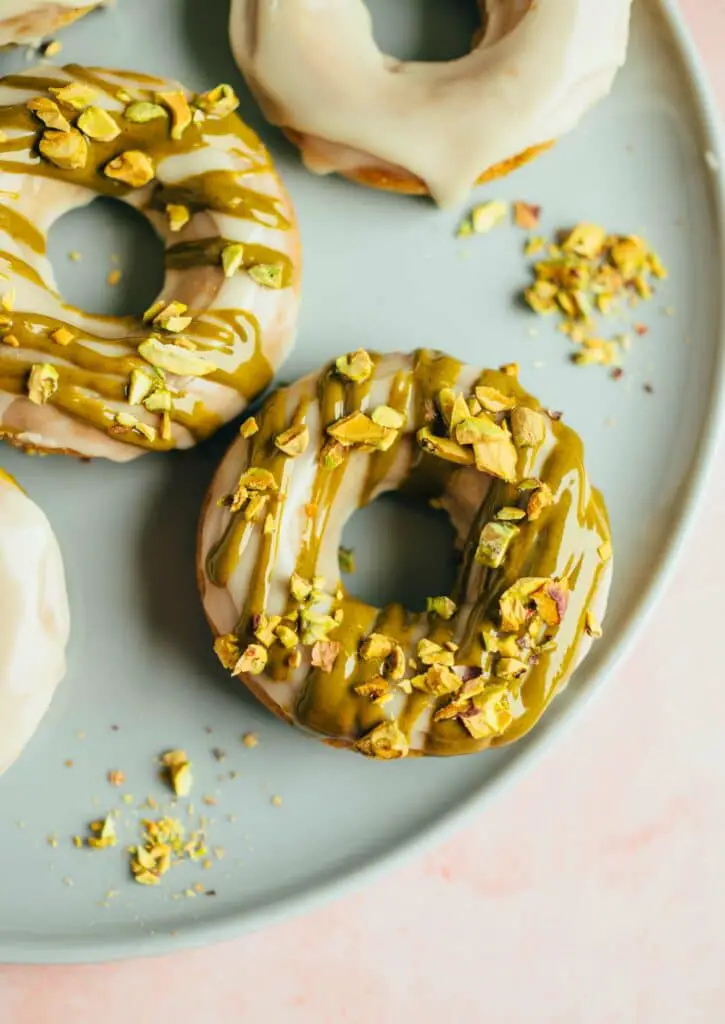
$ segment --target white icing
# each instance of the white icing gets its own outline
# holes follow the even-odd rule
[[[70,20],[105,1],[103,0],[3,0],[0,4],[0,46],[24,43],[34,43],[67,24]]]
[[[17,486],[2,474],[0,478],[0,772],[4,771],[16,758],[36,730],[65,671],[65,650],[69,634],[69,612],[61,554],[50,524],[44,514]]]
[[[607,94],[626,54],[631,0],[487,0],[486,32],[470,55],[447,63],[400,62],[381,53],[373,39],[370,13],[362,0],[233,0],[230,27],[233,53],[270,122],[303,133],[303,154],[311,169],[319,173],[401,168],[423,181],[440,205],[461,201],[482,172],[533,147],[554,140],[571,130],[593,104]]]
[[[263,245],[288,255],[297,269],[299,265],[299,238],[289,200],[274,170],[260,164],[259,152],[246,151],[238,137],[208,135],[207,144],[190,153],[173,154],[156,164],[156,180],[167,186],[208,170],[236,170],[246,173],[248,187],[276,200],[280,211],[293,221],[293,229],[285,231],[247,219],[206,210],[195,214],[181,232],[171,232],[164,214],[145,209],[153,185],[134,191],[123,200],[138,208],[150,221],[167,246],[220,235],[232,242]],[[168,271],[159,299],[184,301],[199,319],[214,322],[214,310],[235,311],[246,328],[249,341],[214,342],[213,361],[223,371],[234,372],[255,355],[254,333],[259,330],[262,352],[274,371],[281,363],[294,341],[298,307],[298,275],[293,287],[276,290],[260,286],[244,271],[226,279],[220,266]],[[95,317],[61,302],[50,261],[21,240],[3,232],[1,248],[23,260],[40,275],[42,286],[14,270],[0,257],[0,294],[15,289],[14,310],[27,310],[64,321],[77,332],[77,342],[92,350],[120,356],[134,354],[135,345],[106,347],[88,335],[110,338],[124,338],[128,325]],[[92,425],[53,408],[52,404],[36,407],[26,399],[0,394],[0,425],[35,436],[39,447],[51,450],[68,449],[84,456],[126,461],[143,454],[144,449],[118,440]],[[55,179],[0,171],[0,202],[32,223],[46,240],[54,223],[66,212],[85,205],[97,197],[92,190]],[[182,402],[189,413],[199,404],[223,423],[237,415],[248,401],[231,387],[202,378],[181,378],[168,374],[170,385],[186,391]],[[68,360],[61,345],[46,355],[2,346],[2,358],[55,363],[61,373]],[[158,428],[160,417],[141,408],[109,400],[105,402],[109,427],[117,411],[123,411]],[[36,90],[4,86],[0,80],[0,105],[24,103],[38,94]],[[135,96],[136,80],[132,74],[102,71],[107,80]],[[172,426],[175,447],[188,448],[195,442],[191,431],[176,422]],[[124,103],[100,91],[93,103],[113,111],[123,111]],[[26,164],[36,158],[27,149],[2,155],[5,161]],[[161,91],[181,88],[175,82],[152,79],[151,87]],[[53,68],[53,78],[70,81],[72,77],[62,68]],[[8,128],[8,138],[28,134],[23,130]],[[26,74],[45,76],[48,68],[36,68]],[[184,334],[194,341],[194,324]],[[145,329],[139,324],[136,334],[141,335]],[[148,80],[138,86],[148,90]]]

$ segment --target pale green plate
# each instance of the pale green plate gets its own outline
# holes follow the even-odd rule
[[[224,938],[313,907],[427,846],[476,812],[554,739],[603,682],[652,607],[679,550],[713,452],[722,393],[722,195],[717,114],[674,4],[637,1],[630,59],[612,94],[574,134],[530,167],[478,194],[482,197],[523,198],[542,205],[547,232],[584,218],[647,235],[670,268],[672,276],[643,316],[652,329],[630,352],[622,381],[611,381],[604,370],[570,366],[564,337],[526,313],[515,299],[527,278],[520,232],[510,227],[466,244],[453,239],[459,213],[306,174],[292,149],[262,122],[228,54],[224,0],[119,0],[116,7],[89,17],[63,35],[64,59],[173,75],[197,90],[227,79],[243,92],[243,112],[271,145],[298,208],[305,242],[304,305],[299,342],[281,377],[289,380],[353,346],[388,349],[438,346],[475,365],[519,361],[524,384],[566,417],[586,438],[591,475],[609,500],[618,559],[605,637],[536,731],[511,749],[464,759],[380,764],[325,748],[284,726],[227,681],[215,661],[194,585],[194,545],[197,510],[226,438],[184,455],[146,458],[129,467],[27,458],[3,449],[3,463],[48,511],[65,552],[74,617],[69,672],[40,730],[20,761],[1,780],[0,959],[15,961],[89,961],[168,950]],[[53,253],[66,298],[104,308],[152,297],[159,273],[153,241],[135,251],[138,234],[107,208],[74,215],[53,237]],[[170,747],[184,747],[195,761],[195,810],[208,814],[210,845],[226,850],[210,871],[196,864],[175,868],[157,890],[132,883],[123,847],[138,836],[138,804],[149,794],[168,801],[152,758]],[[361,568],[353,584],[365,596],[416,598],[439,589],[450,570],[445,530],[427,515],[383,503],[351,526]],[[447,57],[463,50],[473,23],[473,4],[460,3],[460,24],[444,0],[371,0],[381,42],[399,54]],[[122,808],[119,847],[100,851],[74,849],[70,837],[113,806]],[[134,806],[125,805],[104,778],[112,768],[125,770]],[[119,253],[127,276],[116,291],[104,285],[112,253]],[[217,895],[173,898],[198,882]],[[22,52],[0,58],[2,71],[24,65]],[[256,750],[242,747],[240,735],[253,729],[261,739]],[[84,262],[71,265],[63,254],[81,249]],[[210,749],[227,751],[221,763]],[[219,801],[204,807],[204,793]]]

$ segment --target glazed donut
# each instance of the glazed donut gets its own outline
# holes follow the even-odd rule
[[[267,385],[293,343],[299,296],[299,237],[293,209],[264,146],[234,113],[238,100],[228,85],[194,97],[175,83],[139,74],[69,66],[62,69],[41,69],[0,79],[0,306],[0,435],[23,448],[126,461],[148,450],[187,448],[235,416]],[[91,202],[98,194],[117,198],[143,212],[165,243],[166,277],[161,295],[143,317],[96,317],[62,302],[46,254],[47,233],[63,213]]]
[[[76,0],[8,0],[3,0],[1,7],[0,30],[0,47],[15,44],[31,44],[60,30],[101,4],[105,0],[90,0],[86,3],[80,3]]]
[[[69,612],[62,558],[54,533],[45,515],[23,492],[11,477],[0,470],[0,633],[0,775],[15,760],[37,728],[65,671],[65,651],[69,634]]]
[[[277,714],[330,743],[383,759],[416,754],[453,755],[511,742],[528,731],[565,684],[600,629],[610,581],[611,540],[604,502],[588,483],[580,438],[519,386],[515,367],[480,371],[432,350],[381,356],[358,351],[268,397],[257,420],[248,423],[225,456],[212,483],[200,523],[197,576],[220,662]],[[349,596],[339,581],[338,546],[348,516],[384,492],[403,489],[448,511],[461,551],[461,568],[452,595],[429,597],[426,612],[413,613],[396,604],[379,610]]]
[[[230,25],[232,48],[239,65],[270,123],[281,126],[299,147],[307,168],[321,174],[335,172],[366,185],[408,193],[430,194],[441,206],[462,200],[473,184],[505,174],[533,157],[573,127],[594,103],[607,94],[626,53],[631,0],[479,0],[484,25],[469,56],[449,63],[404,63],[381,53],[373,39],[371,16],[363,0],[233,0]]]

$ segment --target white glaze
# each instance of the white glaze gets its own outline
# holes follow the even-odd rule
[[[402,63],[381,53],[373,39],[370,14],[363,0],[233,0],[230,27],[233,53],[270,122],[303,133],[303,155],[310,169],[318,173],[359,171],[373,168],[404,171],[422,180],[438,204],[448,205],[462,200],[482,172],[533,147],[554,140],[571,130],[593,104],[607,94],[626,53],[631,0],[488,0],[486,32],[470,55],[448,63]]]
[[[104,2],[104,0],[1,0],[0,5],[0,47],[15,44],[26,44],[33,43],[54,32],[90,9]]]
[[[69,611],[61,553],[51,527],[43,512],[4,474],[0,473],[0,773],[15,760],[38,726],[65,671],[65,650],[69,634]]]
[[[271,164],[260,165],[260,152],[245,150],[236,136],[206,136],[206,145],[190,153],[173,154],[157,164],[155,183],[134,191],[122,200],[141,210],[167,245],[220,235],[233,242],[264,245],[289,255],[296,269],[294,285],[280,290],[264,288],[242,271],[227,279],[220,266],[168,271],[159,299],[184,301],[201,321],[214,322],[214,309],[235,310],[251,334],[254,321],[259,325],[263,353],[275,371],[294,342],[298,307],[299,271],[299,238],[290,202]],[[163,213],[144,208],[157,181],[166,186],[212,169],[244,172],[250,188],[274,199],[278,208],[294,225],[287,232],[265,223],[206,210],[196,213],[181,231],[172,233]],[[94,317],[61,301],[49,259],[19,239],[0,230],[1,249],[21,259],[40,275],[43,286],[14,271],[0,255],[0,293],[15,290],[14,309],[38,313],[64,321],[77,333],[77,341],[92,350],[103,346],[87,335],[119,339],[128,333],[128,324]],[[34,435],[40,448],[72,451],[83,456],[125,461],[144,453],[144,449],[110,436],[104,431],[48,405],[34,406],[25,398],[11,397],[0,405],[0,426],[11,429],[17,437]],[[65,213],[94,201],[95,191],[55,179],[22,174],[21,166],[37,159],[26,149],[3,154],[3,160],[19,164],[19,173],[0,171],[0,202],[32,223],[46,240],[54,223]],[[181,401],[190,412],[196,402],[224,422],[236,416],[248,403],[234,388],[202,378],[184,378],[167,375],[172,388],[187,393]],[[138,79],[131,73],[103,71],[106,80],[136,98],[147,98],[143,90],[172,91],[181,87],[175,81]],[[221,349],[221,340],[213,352],[213,361],[221,370],[234,371],[254,355],[254,344],[235,341]],[[2,358],[55,363],[61,373],[67,363],[60,345],[50,355],[2,346]],[[104,414],[110,427],[117,412],[124,411],[158,429],[160,417],[125,402],[106,401]],[[36,90],[5,86],[0,79],[0,105],[21,104],[39,94]],[[174,447],[187,448],[195,442],[192,435],[182,424],[172,423]],[[125,103],[99,91],[93,104],[114,111],[123,111]],[[73,78],[64,68],[52,68],[52,77],[62,82]],[[135,347],[123,345],[112,350],[120,356],[133,354]],[[28,75],[48,76],[48,67],[27,71]],[[27,133],[11,128],[6,133],[9,139]],[[135,340],[147,332],[139,322]],[[184,334],[195,341],[194,324]]]

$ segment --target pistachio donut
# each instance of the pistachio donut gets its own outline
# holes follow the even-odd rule
[[[462,200],[474,183],[504,175],[537,155],[574,127],[592,105],[607,94],[626,53],[631,0],[478,0],[484,25],[467,57],[446,63],[401,62],[382,53],[373,39],[371,16],[364,0],[233,0],[230,23],[232,48],[239,65],[270,123],[281,126],[299,147],[307,168],[321,174],[336,172],[365,185],[407,193],[430,194],[442,206]]]
[[[23,448],[124,461],[148,451],[187,448],[233,418],[267,385],[293,343],[298,307],[300,250],[293,209],[263,144],[236,115],[237,97],[228,85],[194,96],[173,82],[140,74],[70,66],[60,69],[44,68],[0,79],[0,345],[0,435]],[[158,299],[143,317],[96,317],[61,301],[46,252],[48,231],[61,215],[102,195],[123,200],[144,214],[165,243],[166,278]]]
[[[0,774],[15,760],[37,728],[65,671],[65,651],[69,633],[69,612],[62,557],[53,531],[45,515],[5,472],[0,471]]]
[[[511,742],[527,732],[566,683],[600,629],[610,581],[611,545],[607,514],[601,495],[589,485],[580,437],[521,388],[515,366],[480,371],[438,352],[422,350],[410,355],[378,355],[357,351],[269,397],[256,420],[247,420],[213,479],[200,522],[197,576],[220,662],[277,714],[331,744],[382,759],[412,754],[455,755]],[[461,568],[452,594],[428,597],[426,613],[413,613],[398,605],[378,609],[353,598],[339,582],[338,550],[344,524],[355,510],[391,490],[405,490],[448,511],[461,553]]]
[[[76,0],[3,0],[0,9],[0,47],[15,44],[31,44],[58,31],[98,6],[105,0],[92,0],[86,3],[80,3]]]

